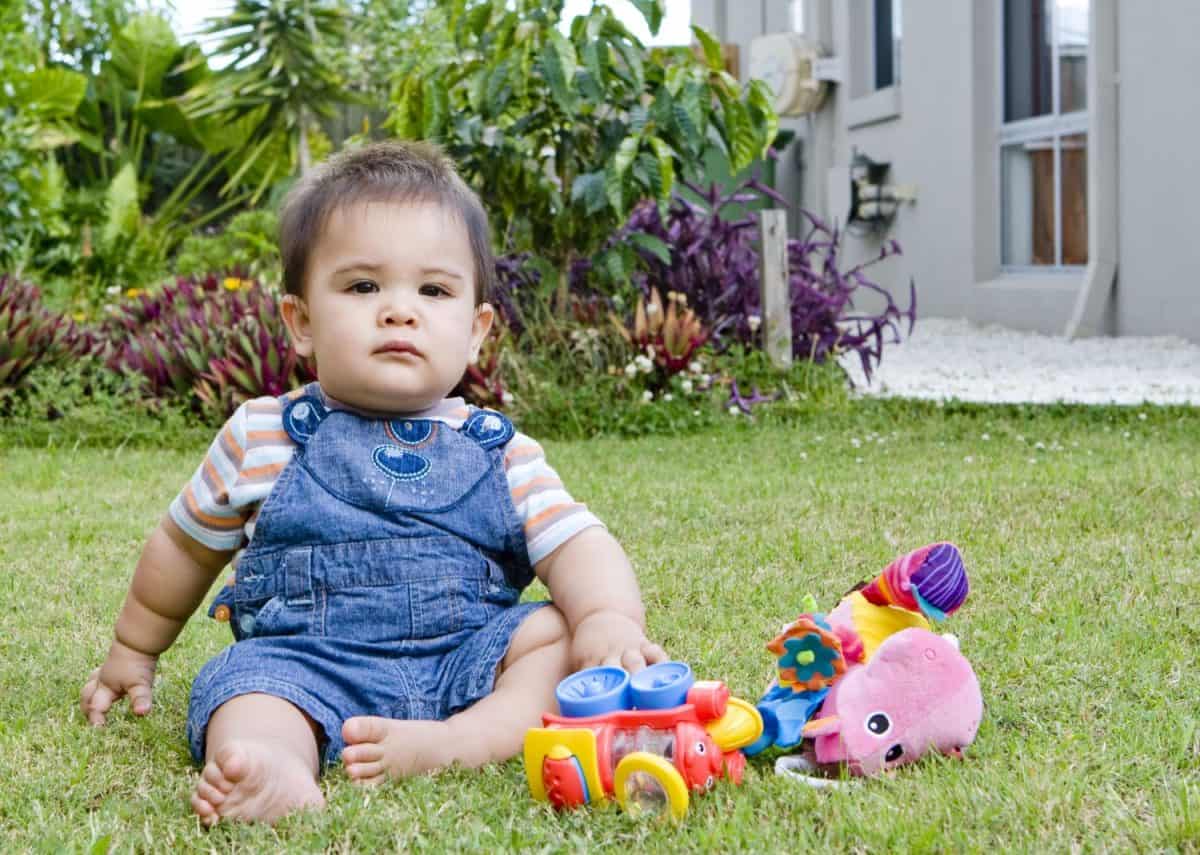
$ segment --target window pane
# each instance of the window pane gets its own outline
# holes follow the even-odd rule
[[[873,17],[875,54],[874,58],[875,68],[874,82],[876,90],[900,84],[901,6],[901,0],[874,0],[873,5],[874,12]]]
[[[1004,0],[1004,68],[1005,104],[1004,119],[1009,122],[1051,113],[1053,109],[1052,94],[1052,79],[1051,4],[1056,0]]]
[[[1003,205],[1002,264],[1016,266],[1056,264],[1054,214],[1055,199],[1054,182],[1054,142],[1052,137],[1005,146],[1001,150],[1001,172]]]
[[[792,31],[801,34],[805,33],[806,28],[805,21],[805,4],[804,0],[791,0],[791,25]]]
[[[1089,0],[1056,0],[1055,25],[1059,56],[1060,113],[1067,113],[1086,109],[1087,56],[1089,41]]]
[[[1088,260],[1087,159],[1087,134],[1075,134],[1062,138],[1061,165],[1062,184],[1061,197],[1062,221],[1061,225],[1062,265],[1086,265]]]

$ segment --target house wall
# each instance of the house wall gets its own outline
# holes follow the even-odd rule
[[[1200,77],[1200,56],[1194,37],[1200,30],[1200,4],[1192,0],[1157,0],[1152,15],[1142,3],[1123,0],[1118,4],[1119,110],[1118,135],[1119,187],[1119,280],[1114,301],[1119,333],[1133,335],[1174,333],[1200,342],[1200,157],[1200,97],[1194,88]]]
[[[816,117],[782,120],[799,133],[803,171],[789,151],[777,167],[780,188],[791,200],[827,218],[845,222],[848,195],[843,177],[855,151],[891,164],[890,182],[917,186],[917,202],[903,205],[886,237],[898,240],[905,254],[872,269],[873,278],[899,296],[906,294],[910,278],[917,284],[918,316],[956,317],[1049,333],[1064,332],[1085,282],[1084,270],[1020,274],[1000,271],[999,170],[996,138],[1000,108],[999,0],[959,3],[903,2],[900,85],[874,94],[863,80],[869,70],[868,0],[806,0],[806,32],[842,61],[844,78]],[[1200,28],[1200,4],[1192,0],[1157,0],[1153,16],[1131,0],[1092,0],[1117,4],[1119,88],[1117,93],[1119,276],[1100,331],[1128,335],[1176,334],[1200,341],[1200,240],[1192,236],[1200,217],[1191,211],[1200,192],[1193,151],[1200,139],[1200,108],[1190,87],[1200,76],[1200,54],[1186,43]],[[788,0],[693,0],[693,22],[740,46],[742,79],[749,68],[749,40],[762,33],[788,29]],[[845,241],[847,261],[866,259],[878,252],[880,238],[850,235]]]

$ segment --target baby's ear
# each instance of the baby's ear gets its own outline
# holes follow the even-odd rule
[[[294,348],[301,357],[311,357],[313,353],[310,318],[307,307],[303,299],[293,294],[286,294],[281,303],[281,314]]]
[[[471,336],[470,363],[474,363],[477,359],[480,348],[492,326],[495,315],[494,309],[489,303],[483,302],[476,307]]]

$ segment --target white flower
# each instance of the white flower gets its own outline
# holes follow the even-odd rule
[[[1034,444],[1035,449],[1040,450],[1044,450],[1046,447],[1044,443],[1039,441]]]
[[[864,461],[862,457],[856,457],[855,460],[856,464],[862,464]]]
[[[986,433],[981,434],[981,439],[984,441],[989,441],[990,439],[990,434]]]
[[[1032,464],[1036,464],[1037,462],[1037,458],[1031,457],[1032,458],[1028,458],[1028,463]]]
[[[1127,439],[1131,438],[1131,432],[1127,431],[1123,431],[1123,438]]]
[[[691,379],[684,379],[681,383],[681,387],[682,391],[686,394],[691,394],[693,391],[693,383]]]
[[[755,332],[761,327],[761,317],[757,315],[749,315],[747,318],[747,323],[751,332]]]
[[[625,366],[624,371],[627,377],[632,377],[636,375],[637,371],[637,367],[635,363],[631,362]]]
[[[737,416],[741,412],[738,406],[734,405],[730,405],[728,409],[728,413],[733,416]]]
[[[697,417],[701,415],[701,411],[697,409],[693,410],[692,414]]]
[[[964,457],[964,463],[970,464],[974,462],[974,457],[970,455],[968,455]]]
[[[702,384],[708,385],[711,381],[711,374],[703,374],[700,378]]]
[[[113,296],[119,294],[121,290],[120,286],[111,286],[106,289],[106,294]]]
[[[806,460],[808,456],[806,452],[800,452],[799,456],[801,460]]]
[[[861,440],[857,438],[852,437],[850,440],[851,445],[855,448],[860,448],[862,444]]]
[[[688,368],[688,372],[695,374],[701,374],[703,366],[701,364],[698,360],[694,360],[689,363]]]
[[[643,402],[650,403],[653,399],[653,393],[649,390],[645,390],[642,395]]]
[[[1145,412],[1139,412],[1138,415],[1138,419],[1142,421],[1143,421],[1147,420],[1148,416]]]
[[[662,399],[665,402],[669,402],[673,400],[673,395],[669,392],[663,394]]]
[[[502,402],[506,405],[511,405],[515,400],[515,396],[512,392],[505,391],[502,395]]]
[[[639,371],[642,373],[650,373],[653,369],[653,363],[649,357],[640,354],[634,358],[635,370]]]

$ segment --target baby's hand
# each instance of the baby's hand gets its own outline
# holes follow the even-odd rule
[[[91,673],[81,692],[80,708],[90,724],[99,726],[106,722],[106,714],[115,702],[123,696],[128,696],[132,711],[139,715],[146,715],[151,707],[153,678],[156,670],[157,657],[138,652],[114,639],[104,664]]]
[[[571,644],[571,666],[576,670],[599,665],[619,666],[632,673],[639,671],[648,665],[668,660],[667,654],[660,646],[649,641],[637,622],[620,612],[606,610],[593,613],[580,622],[573,634]]]

